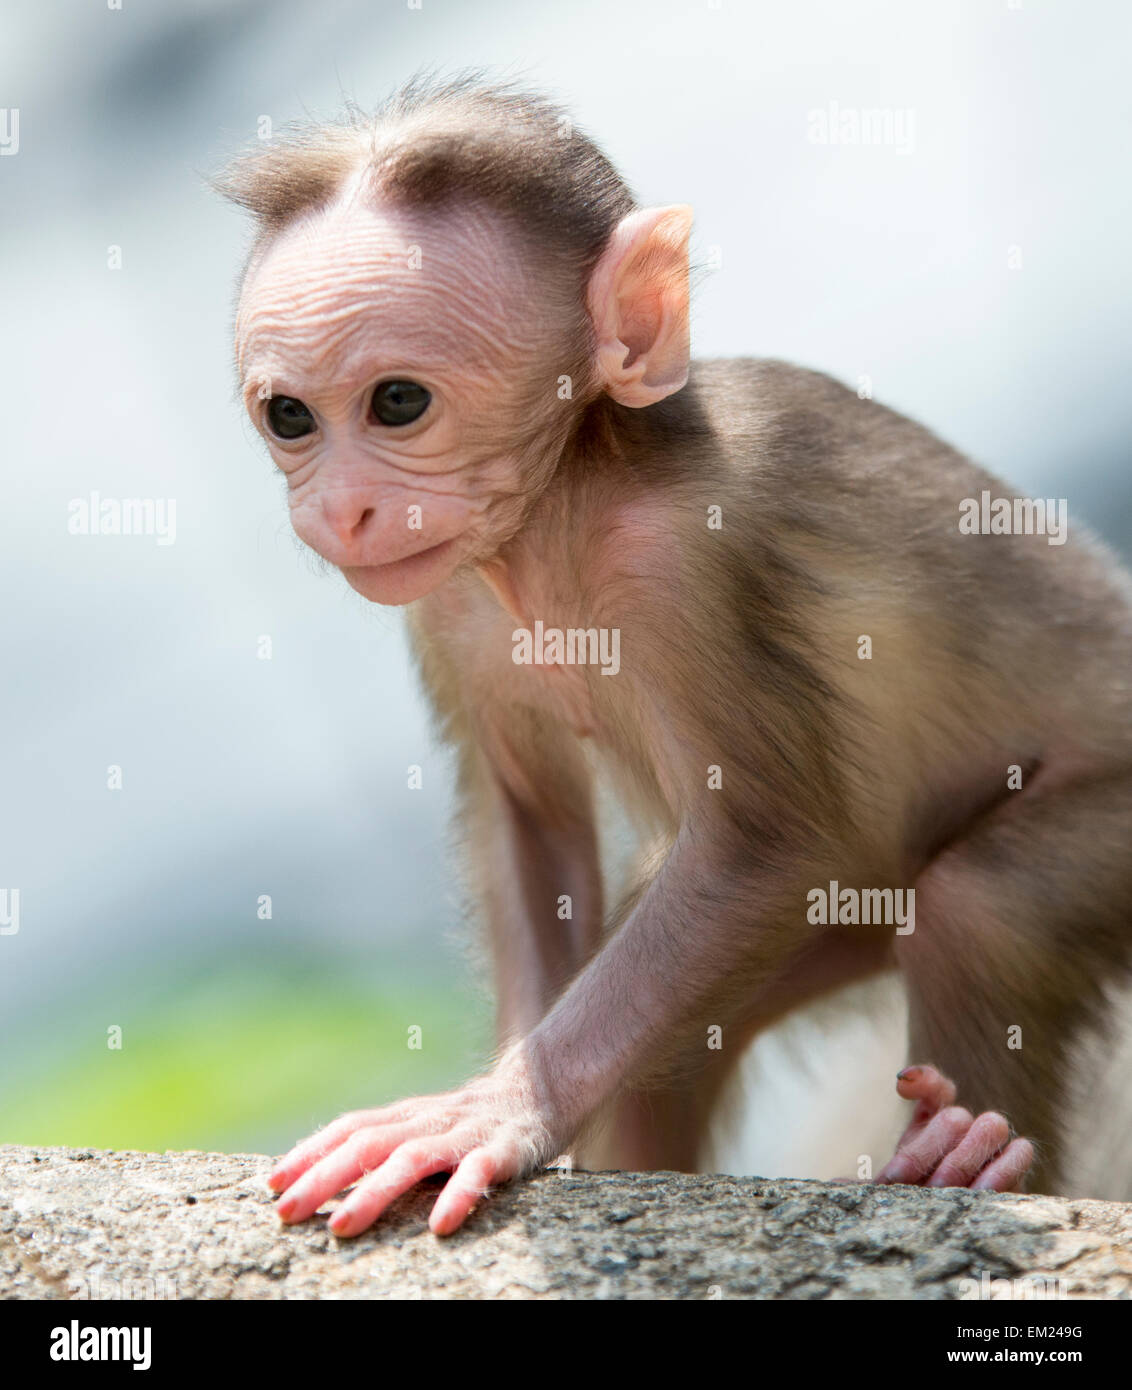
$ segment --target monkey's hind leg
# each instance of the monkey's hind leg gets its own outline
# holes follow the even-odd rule
[[[1029,1190],[1073,1193],[1073,1174],[1065,1169],[1069,1106],[1075,1090],[1073,1066],[1082,1037],[1106,1022],[1106,986],[1126,977],[1132,940],[1132,776],[1058,786],[1039,777],[1032,790],[990,812],[930,864],[916,884],[915,933],[898,939],[897,958],[906,978],[910,1011],[909,1059],[934,1063],[958,1084],[958,1101],[972,1111],[1001,1110],[1017,1133],[1034,1140],[1037,1155]]]

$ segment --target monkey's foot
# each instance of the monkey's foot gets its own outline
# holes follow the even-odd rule
[[[961,1187],[1002,1192],[1018,1190],[1034,1160],[1034,1147],[1028,1139],[1012,1138],[1009,1124],[1003,1115],[992,1111],[975,1116],[965,1108],[955,1105],[956,1086],[931,1066],[910,1066],[898,1074],[897,1089],[901,1098],[919,1101],[913,1118],[899,1142],[895,1154],[876,1177],[877,1183],[899,1183],[940,1187]]]

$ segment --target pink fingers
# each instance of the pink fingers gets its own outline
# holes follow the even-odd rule
[[[321,1158],[290,1186],[276,1204],[276,1212],[286,1222],[304,1221],[325,1202],[351,1184],[378,1168],[406,1137],[405,1127],[389,1125],[363,1128],[348,1137],[333,1151]]]
[[[989,1190],[1001,1192],[1008,1192],[1017,1190],[1033,1163],[1035,1154],[1033,1145],[1028,1139],[1020,1138],[1012,1141],[1000,1155],[984,1169],[972,1186],[976,1190]]]
[[[1010,1139],[1010,1127],[1004,1116],[995,1112],[986,1112],[975,1119],[966,1134],[954,1148],[946,1154],[928,1181],[928,1185],[937,1187],[954,1186],[965,1187],[971,1185],[990,1161],[1004,1149]]]
[[[1022,1183],[1034,1160],[1034,1147],[1027,1139],[1011,1139],[1010,1124],[1004,1115],[990,1110],[973,1117],[967,1109],[955,1105],[956,1086],[933,1066],[919,1065],[906,1068],[898,1075],[897,1088],[901,1097],[918,1102],[913,1118],[899,1142],[895,1155],[878,1175],[877,1181],[1001,1191],[1015,1191]]]
[[[877,1183],[920,1183],[935,1170],[943,1158],[963,1140],[974,1122],[970,1112],[960,1107],[948,1107],[919,1128],[909,1139],[905,1136],[893,1157],[877,1176]]]
[[[901,1144],[940,1111],[954,1104],[956,1097],[956,1086],[935,1068],[929,1065],[909,1066],[897,1075],[897,1091],[902,1098],[919,1102]]]
[[[448,1235],[458,1228],[481,1200],[485,1198],[491,1185],[514,1175],[515,1165],[507,1162],[504,1156],[489,1148],[478,1148],[467,1154],[449,1180],[433,1208],[429,1222],[430,1228],[438,1235]]]
[[[451,1139],[446,1137],[442,1139],[411,1141],[403,1144],[379,1168],[362,1179],[329,1219],[329,1225],[336,1235],[347,1237],[359,1234],[369,1227],[397,1197],[402,1195],[424,1178],[451,1168],[455,1161]]]
[[[374,1125],[390,1117],[384,1108],[350,1113],[340,1117],[297,1145],[280,1160],[267,1179],[269,1185],[277,1192],[283,1191],[316,1162],[336,1148],[353,1133],[362,1128]]]

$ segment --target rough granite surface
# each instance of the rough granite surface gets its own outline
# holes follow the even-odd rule
[[[992,1296],[1132,1297],[1132,1205],[1045,1197],[667,1173],[547,1173],[495,1193],[454,1237],[436,1239],[424,1225],[439,1179],[400,1200],[377,1228],[349,1242],[334,1237],[319,1216],[297,1227],[283,1227],[273,1213],[265,1179],[271,1161],[264,1156],[173,1152],[159,1154],[0,1146],[0,1297],[11,1299],[138,1298],[223,1299],[952,1299],[972,1295],[971,1279]]]

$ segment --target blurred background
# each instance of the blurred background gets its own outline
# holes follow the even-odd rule
[[[234,290],[249,228],[208,189],[205,178],[270,124],[374,103],[418,68],[488,67],[564,98],[646,202],[691,202],[697,210],[694,348],[699,355],[774,355],[819,368],[916,417],[1031,496],[1068,497],[1071,525],[1088,522],[1127,556],[1132,552],[1129,223],[1132,12],[1116,0],[778,0],[573,0],[570,5],[483,0],[122,0],[61,0],[38,6],[0,4],[0,360],[6,400],[0,442],[0,728],[0,1141],[119,1147],[278,1150],[340,1109],[449,1085],[472,1072],[490,1052],[490,1003],[474,966],[446,836],[452,767],[431,736],[396,612],[367,605],[291,538],[280,484],[237,405],[230,351]],[[879,1126],[901,1050],[899,998],[884,985],[861,993],[859,1020],[804,1019],[760,1043],[748,1067],[749,1105],[718,1166],[767,1173],[852,1172],[861,1145],[817,1147],[814,1127],[875,1105]],[[176,538],[70,534],[72,502],[101,497],[175,500]],[[853,113],[877,112],[865,139],[852,140]]]

